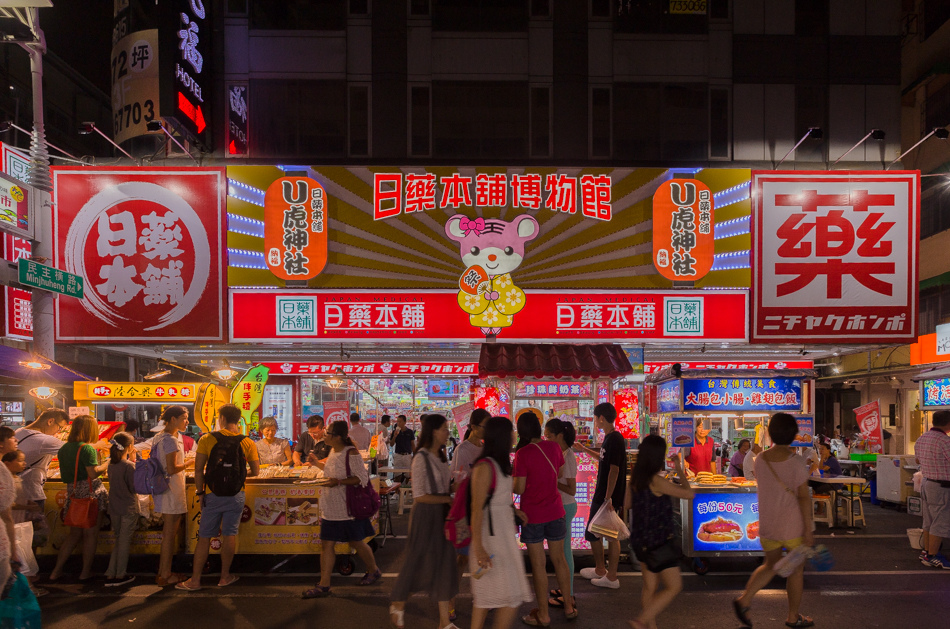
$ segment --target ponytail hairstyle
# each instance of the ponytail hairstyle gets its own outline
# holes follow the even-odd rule
[[[348,436],[349,426],[349,422],[341,420],[331,422],[331,423],[328,429],[332,434],[341,438],[344,444],[349,447],[355,447],[352,439]]]
[[[134,445],[134,439],[131,434],[124,432],[117,432],[110,441],[110,464],[115,465],[121,461],[123,453]]]
[[[533,439],[540,439],[542,435],[540,418],[533,412],[529,411],[522,414],[517,420],[517,431],[519,438],[518,442],[515,448],[515,452],[530,444]]]

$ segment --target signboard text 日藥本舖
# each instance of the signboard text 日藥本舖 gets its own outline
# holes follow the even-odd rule
[[[236,343],[274,340],[355,339],[394,342],[404,340],[478,340],[484,336],[471,324],[469,315],[459,308],[457,292],[442,290],[390,291],[314,291],[231,289],[231,338]],[[523,311],[498,336],[500,341],[555,339],[564,342],[587,340],[602,342],[671,338],[734,341],[747,339],[747,291],[645,291],[615,292],[575,291],[528,291]],[[308,317],[301,317],[298,309],[288,315],[280,300],[306,300]]]
[[[798,378],[775,377],[767,378],[712,378],[683,379],[683,411],[793,411],[800,410],[802,406],[802,381]]]
[[[752,342],[768,343],[906,342],[915,340],[918,321],[919,172],[777,171],[752,171],[752,269],[753,299]]]

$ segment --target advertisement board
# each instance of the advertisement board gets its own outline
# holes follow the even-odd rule
[[[669,446],[675,448],[689,448],[694,446],[695,438],[695,423],[693,417],[689,416],[673,416],[670,421],[670,436],[671,440]]]
[[[349,402],[345,400],[341,401],[325,401],[323,405],[325,425],[328,427],[333,421],[344,421],[348,422],[349,418],[350,410]]]
[[[711,269],[714,261],[714,219],[713,196],[708,186],[703,182],[691,179],[676,179],[661,183],[653,197],[653,263],[662,276],[673,281],[696,281],[705,276]]]
[[[802,408],[802,382],[800,378],[771,377],[773,378],[715,378],[683,379],[683,410],[690,411],[796,411]]]
[[[225,340],[225,279],[222,270],[226,259],[225,168],[53,167],[55,257],[53,266],[86,279],[87,286],[82,299],[56,299],[56,342],[219,342]]]
[[[172,404],[195,401],[200,383],[183,383],[167,382],[157,383],[85,381],[75,381],[73,387],[73,398],[77,401],[128,401],[162,403]]]
[[[921,408],[928,409],[950,407],[950,378],[935,379],[925,380],[921,382]]]
[[[336,363],[328,362],[296,363],[286,362],[260,363],[266,366],[275,374],[323,376],[334,376],[339,368],[346,374],[357,376],[438,375],[476,376],[478,371],[478,363],[468,362],[417,362],[395,361],[367,362],[341,362]]]
[[[29,185],[9,175],[0,173],[0,231],[31,241],[34,237],[35,223],[34,215],[39,194]]]
[[[485,338],[485,329],[473,326],[470,314],[458,306],[465,299],[453,290],[360,290],[314,291],[230,289],[232,342],[302,341],[356,339],[376,342],[433,341],[478,341]],[[615,342],[652,339],[700,339],[704,341],[741,341],[747,338],[747,291],[705,291],[528,291],[508,297],[524,299],[522,310],[511,316],[508,327],[494,329],[498,340],[508,342],[541,340]],[[297,320],[285,324],[281,311],[288,302],[303,301],[310,318],[307,331]]]
[[[752,171],[752,269],[753,313],[752,342],[836,343],[851,342],[901,343],[916,341],[918,322],[918,268],[920,175],[918,171],[864,172],[840,171]]]
[[[114,44],[111,54],[112,86],[113,138],[118,145],[131,138],[148,134],[147,123],[162,117],[159,110],[160,100],[158,47],[159,31],[153,28],[134,32],[120,39]]]
[[[655,388],[656,396],[656,408],[657,412],[662,413],[679,412],[683,410],[683,402],[681,380],[671,380],[658,384]]]
[[[212,13],[213,3],[206,0],[167,0],[159,5],[161,111],[164,118],[205,146],[210,146],[209,122],[212,116],[213,69],[212,48],[213,18]]]
[[[854,409],[855,417],[861,435],[866,439],[868,444],[867,449],[869,453],[883,454],[883,431],[880,414],[880,402],[876,400],[867,404]]]
[[[284,280],[304,281],[317,276],[327,264],[329,226],[326,219],[326,192],[320,183],[308,177],[283,177],[272,183],[265,194],[264,211],[264,242],[266,263],[273,274]],[[285,304],[281,311],[282,322],[294,320],[295,309],[287,307],[296,304]]]
[[[720,552],[724,551],[761,552],[762,548],[758,533],[758,496],[755,492],[743,493],[705,493],[699,492],[692,501],[692,538],[693,550],[697,552]]]
[[[798,432],[794,440],[791,445],[793,447],[814,447],[814,428],[815,426],[814,417],[809,416],[795,417],[798,425]]]

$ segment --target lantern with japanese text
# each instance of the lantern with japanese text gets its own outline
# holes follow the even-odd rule
[[[328,246],[327,195],[321,184],[309,177],[283,177],[273,182],[268,188],[265,195],[265,259],[268,267],[275,276],[285,280],[306,281],[318,275],[326,267]]]
[[[667,181],[660,185],[653,197],[653,261],[659,273],[665,278],[675,281],[697,281],[706,275],[712,267],[714,259],[713,195],[703,182],[696,180],[676,179]]]

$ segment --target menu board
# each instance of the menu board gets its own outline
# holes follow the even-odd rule
[[[758,494],[753,493],[698,493],[692,502],[692,520],[693,550],[701,552],[736,551],[762,552],[762,548],[758,533]]]
[[[594,459],[585,453],[576,453],[578,468],[577,474],[575,499],[578,507],[576,516],[570,524],[571,549],[590,549],[590,544],[584,537],[587,522],[590,512],[590,504],[596,489],[596,484],[598,461]]]
[[[673,417],[670,422],[671,441],[669,445],[675,448],[689,448],[694,446],[694,422],[691,416]]]

